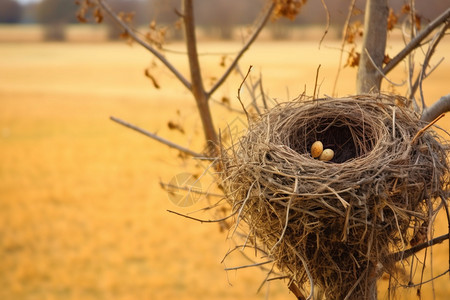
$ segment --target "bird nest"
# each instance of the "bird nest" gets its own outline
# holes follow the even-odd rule
[[[337,99],[329,98],[310,101],[296,101],[278,105],[249,124],[248,132],[222,154],[222,184],[228,201],[232,206],[236,223],[244,223],[249,240],[255,240],[259,249],[263,245],[265,253],[273,260],[280,271],[305,292],[315,286],[323,290],[329,299],[362,299],[368,292],[368,283],[385,272],[395,276],[395,264],[399,259],[397,254],[420,241],[419,229],[428,225],[433,211],[441,201],[436,199],[444,193],[447,185],[447,149],[437,134],[431,130],[418,130],[424,127],[417,114],[401,105],[403,98],[384,95],[365,95]],[[321,141],[325,148],[331,148],[335,154],[331,161],[315,160],[310,153],[310,147],[316,141]]]

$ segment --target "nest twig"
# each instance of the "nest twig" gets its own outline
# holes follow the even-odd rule
[[[236,223],[245,222],[249,235],[257,238],[282,272],[289,275],[300,288],[308,289],[310,280],[331,299],[342,299],[351,295],[351,299],[362,299],[368,292],[368,283],[377,278],[384,272],[395,275],[395,261],[390,253],[406,249],[414,241],[417,229],[428,224],[436,204],[434,198],[447,190],[447,154],[445,146],[437,134],[428,129],[413,141],[420,128],[424,127],[415,113],[407,108],[394,104],[398,97],[383,95],[371,96],[367,95],[335,99],[328,98],[311,101],[296,101],[278,105],[250,124],[246,135],[228,149],[224,149],[221,161],[223,184],[227,199],[235,212]],[[313,159],[310,153],[310,146],[319,139],[325,147],[334,150],[334,158],[327,162]]]

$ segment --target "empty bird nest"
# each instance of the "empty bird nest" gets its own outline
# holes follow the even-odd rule
[[[404,103],[398,96],[378,95],[362,95],[337,99],[329,98],[310,101],[300,100],[278,105],[250,123],[247,133],[221,154],[222,184],[228,201],[232,207],[236,224],[244,224],[250,241],[254,240],[274,262],[280,271],[308,295],[312,285],[323,290],[329,299],[361,299],[367,292],[368,282],[386,273],[396,275],[395,262],[399,260],[398,253],[420,242],[419,229],[428,226],[434,211],[442,202],[439,197],[445,195],[448,182],[447,173],[447,149],[442,139],[431,129],[420,131],[425,125],[416,113],[397,103]],[[315,141],[321,141],[324,147],[334,150],[334,157],[328,162],[311,157],[310,148]]]

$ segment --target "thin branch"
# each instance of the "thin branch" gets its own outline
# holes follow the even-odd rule
[[[413,138],[411,142],[411,144],[414,144],[419,137],[430,127],[433,125],[439,120],[445,116],[445,112],[438,116],[438,117],[433,120],[423,128],[419,130]]]
[[[442,243],[444,241],[449,239],[449,235],[448,233],[435,238],[433,238],[433,239],[423,243],[417,245],[406,250],[397,252],[390,255],[389,255],[392,260],[393,258],[396,262],[397,261],[403,260],[411,256],[420,251],[436,244]]]
[[[134,31],[131,27],[118,17],[112,9],[105,1],[101,0],[97,0],[98,5],[121,27],[122,27],[129,36],[139,44],[149,51],[161,61],[177,78],[188,90],[191,90],[191,84],[172,64],[158,51],[150,45],[141,39]]]
[[[450,8],[449,8],[434,20],[423,30],[418,34],[406,45],[404,49],[397,54],[383,69],[383,73],[386,74],[388,73],[412,51],[419,46],[422,41],[436,28],[443,23],[448,21],[450,18]]]
[[[377,71],[380,75],[381,76],[387,81],[394,86],[403,86],[405,83],[405,81],[404,81],[400,83],[396,83],[387,78],[387,77],[383,72],[376,64],[368,51],[366,47],[365,49],[364,49],[367,56],[372,65]]]
[[[321,45],[324,39],[328,32],[330,25],[330,14],[327,6],[324,0],[321,0],[323,8],[324,8],[326,15],[326,27],[324,32],[320,40],[318,49],[320,50]]]
[[[230,218],[235,215],[236,211],[229,215],[223,218],[214,220],[209,220],[201,219],[193,217],[183,214],[171,210],[167,210],[167,212],[183,217],[189,219],[200,222],[201,223],[216,223],[224,221]]]
[[[165,139],[155,134],[138,127],[132,124],[122,120],[111,115],[110,119],[115,122],[129,128],[134,130],[149,137],[162,143],[170,147],[178,150],[191,156],[201,158],[206,156],[204,155],[196,152]]]
[[[264,27],[273,11],[275,5],[273,2],[267,10],[263,18],[260,23],[255,30],[243,47],[236,56],[228,68],[218,80],[210,90],[211,91],[207,92],[208,97],[212,95],[223,83],[231,73],[237,64],[240,59],[243,55],[249,48],[256,39],[261,31]]]
[[[223,198],[224,196],[220,194],[211,193],[207,192],[203,192],[202,190],[198,190],[191,188],[193,187],[181,186],[175,185],[162,182],[160,182],[160,187],[166,191],[170,191],[170,189],[175,189],[179,190],[188,191],[189,193],[193,192],[191,193],[202,195],[214,197]]]
[[[226,268],[223,270],[227,271],[236,270],[246,268],[259,266],[271,263],[274,261],[272,260],[270,260],[268,261],[246,265],[235,267]]]
[[[314,88],[313,95],[313,99],[317,99],[318,97],[318,95],[316,96],[317,83],[318,81],[319,72],[321,65],[322,64],[319,64],[316,71],[315,83]]]
[[[242,108],[246,115],[248,121],[250,120],[249,115],[241,99],[240,94],[241,89],[246,80],[249,75],[251,71],[253,66],[251,65],[250,65],[246,75],[245,76],[238,89],[238,92],[237,97],[240,103]]]
[[[445,34],[446,30],[450,27],[450,22],[445,24],[440,31],[436,34],[432,41],[431,45],[430,45],[425,57],[422,67],[421,71],[417,77],[416,81],[411,89],[409,98],[413,97],[419,85],[421,85],[423,80],[430,74],[427,74],[426,73],[426,69],[429,65],[430,61],[431,58],[434,53],[437,46]],[[422,103],[423,109],[425,109],[425,105],[423,97],[422,98]],[[434,70],[432,69],[430,72],[430,73]]]

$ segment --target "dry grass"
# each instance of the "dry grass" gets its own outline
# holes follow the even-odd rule
[[[159,178],[168,181],[175,174],[188,170],[189,164],[177,158],[176,152],[107,121],[109,115],[116,115],[195,149],[200,149],[201,144],[197,142],[200,130],[193,103],[188,93],[163,69],[155,70],[163,90],[155,91],[143,74],[144,68],[151,64],[151,57],[136,46],[131,48],[122,44],[29,44],[2,43],[0,49],[0,184],[0,299],[264,299],[264,292],[256,296],[255,291],[265,275],[258,270],[246,270],[228,273],[229,283],[220,261],[229,246],[216,225],[202,225],[167,213],[166,208],[186,212],[198,208],[180,209],[167,200],[167,194],[158,187]],[[260,43],[246,56],[242,66],[252,64],[262,72],[266,88],[271,95],[280,99],[292,98],[307,86],[307,93],[312,94],[314,74],[318,64],[322,64],[320,79],[324,81],[320,93],[330,93],[335,73],[337,51],[325,48],[319,53],[316,43]],[[449,92],[446,83],[450,65],[446,62],[426,84],[426,97],[431,100]],[[345,95],[354,91],[354,69],[342,72],[338,94]],[[435,273],[446,268],[448,241],[434,250]],[[208,66],[204,72],[205,77],[218,76],[220,57],[206,55],[203,59]],[[285,299],[290,297],[283,283],[271,283],[270,299]],[[217,93],[228,96],[233,102],[240,78],[236,76]],[[168,130],[165,123],[172,118],[184,123],[188,133],[184,136]],[[203,44],[203,51],[232,51],[237,49],[237,44]],[[449,295],[448,277],[436,282],[437,299],[442,299]],[[215,105],[219,126],[233,118]],[[182,56],[169,55],[177,64],[186,62]],[[440,54],[449,53],[450,44],[446,43]],[[449,129],[448,117],[440,124]],[[436,229],[436,235],[445,231],[445,226]],[[238,265],[244,261],[234,258],[231,263]],[[423,293],[430,296],[429,284]],[[175,111],[182,107],[181,117]],[[414,290],[408,294],[414,299]],[[287,96],[287,86],[291,95]]]

